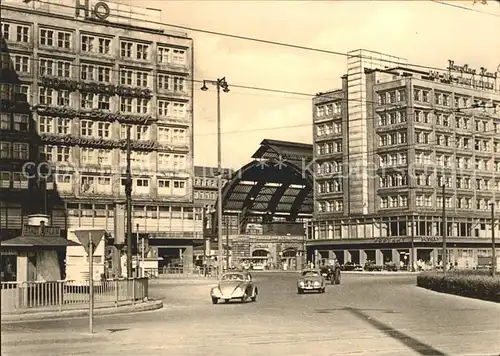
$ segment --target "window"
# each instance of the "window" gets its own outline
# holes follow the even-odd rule
[[[181,65],[185,65],[186,63],[186,51],[178,49],[174,49],[173,52],[172,59],[172,63],[174,64]]]
[[[93,52],[94,50],[95,36],[83,35],[81,37],[81,51],[86,52]]]
[[[14,114],[14,118],[13,125],[14,123],[13,130],[15,131],[24,132],[28,132],[29,130],[29,117],[28,115],[18,114]]]
[[[11,143],[9,142],[0,142],[0,158],[6,159],[7,158],[11,158],[12,153],[11,152]]]
[[[12,55],[14,63],[14,69],[16,72],[29,73],[30,73],[30,58],[29,56],[17,55]]]
[[[171,108],[172,106],[172,116],[179,118],[181,118],[185,117],[186,111],[186,105],[185,103],[173,102]]]
[[[136,113],[143,114],[147,114],[149,111],[149,99],[139,98],[137,99],[135,99],[137,103],[136,109]]]
[[[57,122],[56,133],[58,134],[67,135],[71,133],[71,129],[70,128],[71,124],[71,120],[66,118],[57,118]]]
[[[158,74],[157,81],[157,83],[158,89],[170,90],[170,76],[167,74]]]
[[[109,67],[98,66],[97,69],[97,81],[102,82],[109,83],[111,80],[111,73],[112,69]]]
[[[55,155],[57,163],[58,162],[69,162],[70,160],[70,148],[68,147],[61,146],[56,148],[56,155]]]
[[[40,58],[39,73],[42,76],[53,76],[54,74],[54,61],[51,59]]]
[[[11,128],[11,119],[10,114],[6,113],[1,113],[0,116],[0,129],[3,130],[10,130]]]
[[[84,80],[91,80],[91,81],[95,80],[94,77],[95,67],[94,65],[86,64],[82,64],[81,67],[81,79]]]
[[[99,94],[98,97],[98,109],[101,110],[110,110],[110,96],[102,94]]]
[[[68,78],[71,77],[71,62],[67,61],[62,61],[58,60],[56,63],[57,72],[57,76],[62,77]]]
[[[94,101],[94,94],[92,93],[81,93],[81,108],[84,109],[93,109],[94,107],[93,103]]]
[[[185,87],[185,79],[181,77],[173,77],[173,90],[176,91],[183,92]]]
[[[87,120],[81,120],[81,129],[80,134],[83,136],[93,136],[93,134],[94,122]]]
[[[66,49],[70,49],[71,47],[71,38],[72,34],[68,32],[64,32],[60,31],[58,33],[57,39],[58,37],[57,43],[57,47]]]
[[[56,31],[45,29],[40,29],[40,45],[47,46],[54,46],[54,32]]]
[[[166,64],[170,62],[170,58],[171,52],[170,48],[162,47],[158,46],[157,49],[157,62],[160,64]]]
[[[100,138],[110,138],[110,125],[112,124],[105,122],[98,122],[97,125],[97,136]]]
[[[3,21],[0,25],[0,34],[4,40],[9,40],[11,39],[10,34],[11,25],[4,22]]]
[[[122,41],[120,44],[121,53],[121,57],[130,58],[132,58],[133,44],[134,43]]]
[[[99,38],[98,41],[99,44],[98,49],[98,53],[107,55],[111,54],[111,39],[103,38]]]
[[[149,58],[149,45],[141,44],[137,44],[137,59],[140,60],[148,60]]]
[[[111,160],[112,150],[100,149],[98,150],[97,151],[97,164],[102,165],[109,165],[111,164]]]
[[[39,133],[53,133],[53,122],[54,118],[50,117],[40,116],[38,122],[39,122],[38,129]]]
[[[70,94],[68,90],[61,90],[57,91],[57,105],[60,106],[69,106],[70,104]]]
[[[43,46],[57,47],[63,49],[72,49],[72,33],[64,31],[45,29],[40,29],[40,38],[39,36],[40,45]]]
[[[25,160],[28,159],[29,155],[29,145],[26,143],[13,143],[12,148],[13,146],[13,151],[12,158],[15,159]]]
[[[148,78],[149,74],[146,72],[137,71],[136,74],[136,85],[140,87],[148,87]]]
[[[186,143],[186,130],[184,129],[173,129],[172,142],[172,143],[181,145]]]
[[[161,142],[165,143],[170,142],[171,138],[170,132],[171,134],[170,128],[164,127],[158,127],[158,141]]]
[[[133,81],[133,71],[131,70],[121,69],[120,72],[120,83],[123,85],[132,85]]]
[[[122,112],[131,113],[133,112],[133,103],[134,99],[126,97],[120,97],[120,109]]]
[[[39,89],[39,104],[42,105],[51,105],[53,104],[52,99],[53,93],[53,89],[49,88],[41,87]]]
[[[162,116],[163,117],[167,116],[168,112],[168,102],[163,100],[158,100],[157,105],[158,116]]]

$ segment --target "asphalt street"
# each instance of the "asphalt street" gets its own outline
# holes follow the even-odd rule
[[[213,282],[183,283],[178,284],[155,282],[151,285],[150,294],[164,301],[165,307],[159,311],[99,317],[94,320],[95,335],[88,334],[88,318],[2,324],[2,355],[148,355],[157,352],[161,355],[267,355],[454,355],[500,356],[500,304],[441,294],[416,287],[414,276],[373,276],[343,275],[342,285],[328,285],[326,293],[298,295],[296,289],[296,273],[255,273],[254,278],[260,292],[257,302],[212,305],[209,294]]]

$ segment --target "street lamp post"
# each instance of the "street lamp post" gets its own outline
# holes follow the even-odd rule
[[[220,89],[222,88],[225,93],[229,92],[228,84],[226,81],[225,77],[214,80],[204,80],[201,90],[206,91],[208,90],[207,83],[216,86],[217,96],[217,148],[218,155],[217,160],[218,172],[218,191],[217,224],[218,247],[219,275],[223,274],[224,266],[224,256],[221,225],[222,227],[222,167],[221,162],[222,158],[221,145],[221,121],[220,98]]]
[[[127,219],[126,223],[127,229],[126,228],[127,234],[127,278],[132,278],[132,197],[131,199],[132,191],[131,162],[131,127],[129,124],[127,127],[126,144],[127,151],[126,152],[126,176],[125,187],[126,201]]]
[[[495,203],[491,203],[491,221],[492,241],[492,276],[495,277],[496,273],[497,266],[496,265],[496,260],[495,231]]]

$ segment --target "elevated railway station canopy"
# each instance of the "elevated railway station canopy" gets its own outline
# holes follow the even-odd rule
[[[264,139],[261,143],[259,148],[252,156],[253,160],[234,173],[232,177],[223,188],[222,197],[223,215],[239,215],[240,229],[247,225],[250,216],[262,216],[262,223],[269,223],[277,220],[293,222],[303,218],[311,219],[313,211],[313,152],[312,145],[301,143]]]

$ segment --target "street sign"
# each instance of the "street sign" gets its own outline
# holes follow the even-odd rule
[[[93,247],[92,255],[98,245],[103,237],[105,232],[105,230],[101,229],[99,230],[75,230],[74,232],[76,236],[84,248],[87,254],[89,255],[89,240],[91,239]]]

